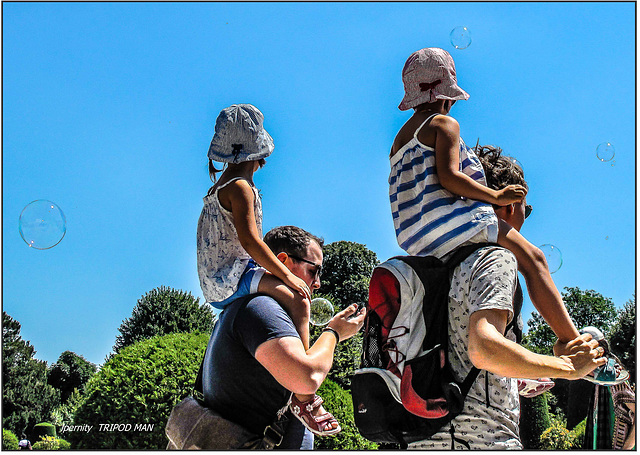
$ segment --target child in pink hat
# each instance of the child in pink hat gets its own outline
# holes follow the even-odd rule
[[[413,53],[406,62],[402,73],[405,95],[398,109],[402,110],[415,109],[412,117],[402,126],[395,139],[390,152],[391,171],[389,179],[391,208],[398,243],[409,255],[445,257],[460,246],[470,243],[495,242],[513,252],[526,281],[529,294],[534,305],[559,338],[555,353],[559,355],[566,352],[566,344],[579,336],[551,276],[543,253],[507,223],[498,219],[492,206],[505,206],[524,219],[532,209],[526,205],[526,188],[519,185],[511,185],[501,190],[487,188],[483,167],[473,150],[466,145],[460,136],[460,124],[452,117],[447,115],[457,100],[466,100],[470,96],[458,86],[454,62],[449,53],[440,48],[426,48]]]

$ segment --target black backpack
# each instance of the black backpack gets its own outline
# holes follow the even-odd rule
[[[361,368],[356,371],[351,383],[355,423],[362,436],[377,443],[396,443],[405,449],[409,443],[429,438],[461,412],[467,393],[480,372],[474,367],[461,384],[455,380],[448,359],[448,298],[453,270],[471,254],[481,247],[498,245],[490,243],[481,243],[459,248],[446,263],[434,257],[402,256],[395,257],[375,267],[370,283],[364,334]],[[519,284],[514,304],[515,314],[507,329],[517,329],[516,322],[522,300]]]

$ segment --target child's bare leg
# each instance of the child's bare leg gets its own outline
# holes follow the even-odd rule
[[[569,315],[560,294],[551,277],[545,257],[542,251],[527,240],[515,229],[503,220],[499,219],[499,225],[498,244],[513,252],[518,262],[518,268],[523,275],[525,279],[529,295],[535,307],[557,336],[560,342],[566,343],[578,337],[579,333]]]
[[[266,294],[273,298],[285,309],[292,319],[297,330],[301,338],[305,351],[309,350],[310,340],[309,326],[310,310],[310,302],[299,294],[287,286],[279,279],[273,275],[265,273],[261,279],[258,286],[258,292]],[[311,400],[316,396],[313,394],[294,394],[299,401],[304,402]],[[312,415],[319,417],[327,412],[320,406],[312,410]],[[337,428],[339,425],[336,420],[331,423],[332,428]]]
[[[309,330],[310,302],[299,294],[287,286],[279,279],[273,275],[265,273],[261,279],[258,286],[258,292],[266,294],[275,299],[287,312],[292,319],[297,330],[301,338],[305,351],[309,349]]]

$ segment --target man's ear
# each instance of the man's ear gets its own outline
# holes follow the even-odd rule
[[[284,264],[286,261],[288,257],[288,254],[284,252],[281,252],[276,255],[276,256],[278,260],[279,260]]]

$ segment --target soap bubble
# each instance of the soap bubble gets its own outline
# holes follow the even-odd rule
[[[562,254],[560,250],[556,246],[549,244],[544,244],[539,247],[544,254],[549,268],[550,273],[554,273],[558,271],[561,267],[563,263]]]
[[[324,298],[314,298],[310,303],[311,310],[310,315],[310,322],[315,326],[322,326],[327,325],[334,315],[334,308],[331,302]]]
[[[467,27],[462,26],[458,26],[453,29],[450,33],[450,40],[452,45],[457,49],[466,49],[471,43],[471,36],[470,32]]]
[[[37,249],[42,250],[51,248],[59,243],[66,233],[66,221],[63,211],[54,203],[47,200],[35,200],[27,205],[22,211],[19,218],[19,231],[21,236],[28,246]]]
[[[609,142],[603,142],[597,146],[596,152],[597,158],[601,161],[606,162],[612,160],[615,155],[615,147]]]

